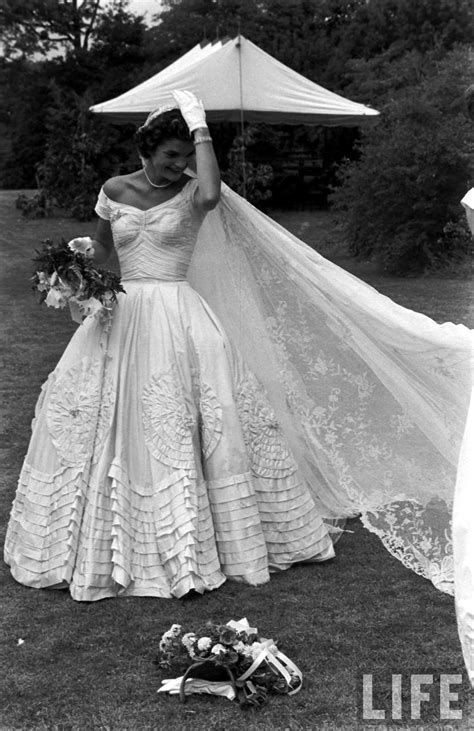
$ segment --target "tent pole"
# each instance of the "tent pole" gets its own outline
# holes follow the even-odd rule
[[[239,54],[239,73],[240,95],[240,128],[242,143],[241,148],[242,170],[242,194],[245,199],[246,197],[246,166],[245,143],[245,139],[244,135],[245,131],[244,122],[243,93],[243,82],[242,61],[241,38],[240,15],[238,21],[238,39],[237,46]]]

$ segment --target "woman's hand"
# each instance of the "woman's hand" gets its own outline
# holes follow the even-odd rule
[[[192,92],[180,90],[174,90],[172,94],[191,133],[197,130],[203,130],[203,134],[198,134],[194,136],[196,160],[196,169],[198,181],[198,188],[194,197],[194,203],[205,210],[210,210],[216,206],[220,197],[220,174],[212,143],[212,139],[207,128],[205,111],[202,103]]]
[[[202,103],[191,91],[178,90],[174,90],[172,94],[188,126],[191,133],[198,129],[207,127],[205,111]]]
[[[92,258],[94,255],[94,249],[92,239],[89,237],[76,237],[68,242],[68,247],[74,252],[79,253],[83,255],[88,258]]]

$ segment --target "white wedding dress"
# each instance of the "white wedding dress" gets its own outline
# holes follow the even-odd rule
[[[474,541],[465,508],[470,506],[469,429],[464,437],[457,507],[452,521],[457,469],[473,381],[473,332],[462,325],[441,324],[398,305],[316,253],[224,185],[220,204],[203,219],[192,203],[196,182],[191,179],[176,197],[145,212],[100,196],[96,212],[111,222],[126,292],[120,296],[109,330],[93,317],[80,326],[43,390],[8,529],[4,553],[16,580],[36,588],[67,583],[74,598],[88,600],[117,595],[181,596],[190,590],[215,589],[228,577],[256,584],[269,580],[269,571],[300,561],[322,561],[334,555],[329,532],[337,520],[358,515],[396,558],[446,592],[453,593],[456,565],[460,634],[474,680]]]
[[[54,372],[50,375],[37,406],[30,447],[23,467],[6,539],[5,556],[17,581],[38,588],[68,583],[73,599],[90,601],[117,595],[182,596],[191,590],[216,589],[227,577],[256,585],[268,581],[270,571],[302,561],[321,561],[334,556],[333,545],[261,385],[243,362],[207,304],[191,287],[185,278],[203,217],[192,203],[197,182],[191,179],[173,199],[146,211],[112,201],[101,191],[96,212],[111,223],[124,286],[109,329],[96,318],[89,318],[77,330]]]

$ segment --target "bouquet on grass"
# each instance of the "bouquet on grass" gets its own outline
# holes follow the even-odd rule
[[[237,699],[242,706],[262,706],[271,694],[293,694],[299,691],[302,684],[302,674],[295,664],[279,650],[273,639],[265,639],[259,635],[257,628],[250,627],[247,618],[238,621],[231,620],[224,625],[208,622],[199,630],[183,632],[181,625],[175,624],[162,636],[159,646],[159,657],[155,662],[161,669],[182,673],[179,677],[163,680],[159,692],[178,694],[184,703],[186,696],[193,693],[207,693],[226,697],[230,700]]]
[[[42,248],[36,251],[37,255],[34,259],[36,271],[32,279],[34,289],[41,293],[40,301],[51,307],[64,308],[67,303],[70,307],[72,318],[80,324],[86,316],[97,316],[106,320],[110,319],[113,307],[117,299],[117,293],[125,291],[120,282],[120,278],[113,272],[97,267],[92,260],[93,253],[92,240],[88,237],[72,239],[69,243],[63,240],[59,245],[46,238],[42,243]]]

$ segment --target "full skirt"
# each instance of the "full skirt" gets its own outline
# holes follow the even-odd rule
[[[43,387],[34,418],[32,436],[13,505],[5,545],[5,558],[18,582],[37,588],[68,585],[73,599],[90,601],[118,595],[177,596],[216,588],[229,578],[257,585],[268,581],[270,570],[284,569],[300,561],[322,561],[334,556],[332,542],[263,389],[230,342],[212,311],[187,282],[165,282],[157,280],[128,280],[109,324],[91,316],[78,328],[56,368]]]

